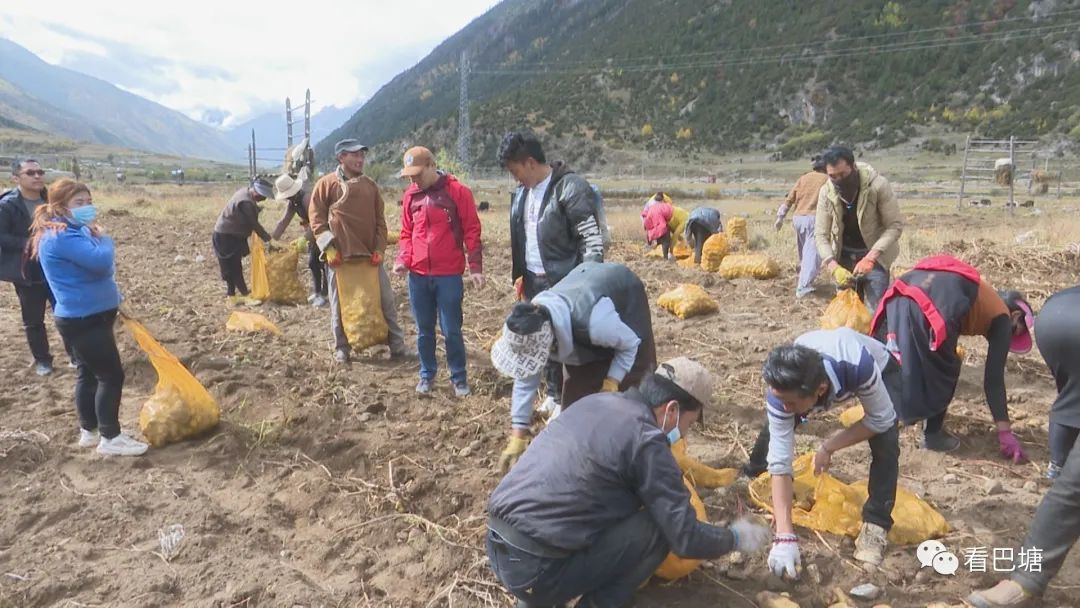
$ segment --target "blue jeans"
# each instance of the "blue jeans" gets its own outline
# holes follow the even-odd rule
[[[489,530],[486,545],[489,562],[496,576],[511,593],[529,608],[561,605],[581,595],[577,607],[602,608],[616,608],[629,605],[637,589],[648,580],[663,561],[669,550],[659,528],[648,511],[644,509],[601,533],[592,545],[565,558],[554,559],[535,556],[514,546],[496,532]]]
[[[437,371],[435,324],[437,315],[444,341],[452,381],[455,385],[467,383],[466,364],[466,354],[462,331],[463,318],[462,305],[464,288],[462,275],[442,276],[427,276],[409,273],[409,295],[412,312],[417,328],[417,345],[420,362],[420,375],[422,379],[433,380]]]

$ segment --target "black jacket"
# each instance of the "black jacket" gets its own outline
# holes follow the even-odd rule
[[[636,389],[623,393],[603,393],[587,396],[556,418],[535,440],[495,490],[488,504],[489,514],[509,524],[518,532],[548,546],[575,552],[590,547],[605,530],[645,508],[656,522],[672,552],[689,559],[714,559],[734,549],[731,530],[698,521],[672,451],[652,412]]]
[[[44,276],[37,261],[26,259],[26,247],[29,241],[29,233],[33,218],[27,211],[20,190],[16,188],[0,197],[0,280],[20,284],[39,283],[44,282]],[[45,199],[46,194],[43,190],[41,199]]]
[[[604,253],[603,237],[598,223],[596,194],[586,180],[575,174],[560,162],[552,163],[551,180],[542,200],[538,225],[540,253],[549,284],[555,284],[582,261],[602,262]],[[526,210],[528,189],[519,187],[512,199],[511,219],[512,275],[514,281],[526,273]]]

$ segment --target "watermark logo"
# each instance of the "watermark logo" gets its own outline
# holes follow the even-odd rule
[[[969,573],[986,573],[991,571],[997,573],[1006,573],[1019,571],[1030,572],[1042,572],[1042,550],[1035,547],[1027,547],[1016,550],[1012,548],[991,548],[979,546],[962,549],[963,563]],[[948,550],[942,542],[935,540],[926,540],[917,547],[917,556],[922,568],[930,567],[940,575],[954,575],[960,568],[960,560],[955,553]]]

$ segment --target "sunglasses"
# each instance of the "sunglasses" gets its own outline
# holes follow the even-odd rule
[[[27,170],[23,172],[24,175],[34,177],[40,177],[44,176],[46,172],[43,170]]]

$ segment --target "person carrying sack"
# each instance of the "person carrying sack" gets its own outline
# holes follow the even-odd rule
[[[215,225],[212,237],[212,242],[215,255],[218,259],[221,276],[227,286],[227,300],[231,305],[246,300],[249,290],[244,277],[242,261],[251,252],[248,240],[254,231],[269,247],[272,238],[259,221],[260,208],[257,203],[274,197],[274,187],[266,180],[258,177],[251,180],[249,185],[235,192],[220,213]]]
[[[298,217],[304,233],[308,255],[308,267],[312,275],[312,289],[308,299],[313,307],[327,306],[328,284],[326,273],[326,266],[311,231],[309,217],[310,193],[304,187],[304,182],[282,173],[274,182],[275,200],[286,202],[284,214],[275,227],[271,235],[274,240],[280,240],[294,217]]]
[[[337,282],[337,268],[344,263],[365,263],[377,267],[381,309],[388,328],[388,345],[393,358],[408,356],[403,332],[399,324],[395,300],[389,277],[381,261],[387,245],[387,231],[384,202],[377,184],[363,173],[368,147],[353,139],[344,139],[335,144],[335,155],[339,164],[335,171],[320,178],[313,189],[309,210],[309,215],[312,233],[327,265],[335,362],[343,364],[349,363],[352,349],[342,322],[342,309]]]

